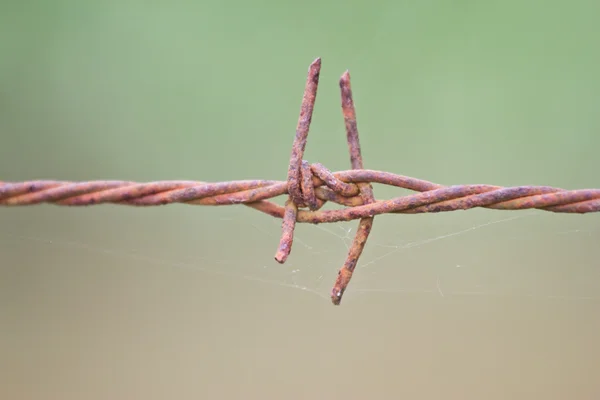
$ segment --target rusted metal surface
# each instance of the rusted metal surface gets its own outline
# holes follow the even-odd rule
[[[502,210],[516,210],[535,209],[560,213],[590,213],[600,211],[600,189],[567,190],[545,186],[523,186],[507,188],[489,185],[460,185],[448,187],[417,179],[375,170],[349,170],[332,173],[339,179],[347,183],[372,182],[422,192],[386,200],[378,200],[366,206],[360,196],[344,197],[328,188],[324,188],[324,182],[320,181],[314,185],[317,198],[323,201],[329,201],[349,207],[336,210],[299,210],[296,222],[305,223],[330,223],[353,220],[388,213],[411,214],[465,210],[477,207]],[[120,205],[141,206],[154,206],[179,203],[195,205],[244,205],[263,210],[272,210],[267,213],[282,219],[285,208],[267,200],[287,194],[287,181],[252,181],[261,183],[249,191],[246,183],[232,183],[228,188],[239,192],[212,195],[222,190],[222,183],[215,183],[170,181],[141,183],[114,181],[70,182],[44,181],[27,181],[23,182],[0,182],[0,206],[26,206],[46,203],[62,206],[87,206],[112,203]],[[170,191],[191,189],[196,196],[186,201],[169,196]],[[62,189],[62,197],[57,199],[49,187]],[[156,193],[151,195],[139,194],[148,190]],[[117,200],[106,199],[114,196],[119,195]],[[272,204],[268,208],[257,204]],[[487,205],[479,205],[484,199]],[[13,195],[20,191],[25,194]],[[489,203],[490,197],[495,202]],[[483,195],[491,196],[486,199]],[[271,184],[263,182],[276,182]]]
[[[153,206],[177,203],[214,206],[242,204],[274,217],[283,219],[282,234],[275,258],[279,263],[284,263],[291,252],[295,223],[330,223],[359,219],[360,223],[344,264],[340,269],[331,293],[332,302],[338,306],[350,281],[371,230],[374,216],[387,213],[410,214],[444,212],[482,207],[490,209],[505,210],[537,209],[550,212],[583,214],[600,211],[600,189],[567,190],[545,186],[532,186],[504,187],[489,185],[469,185],[445,186],[419,179],[381,171],[363,169],[363,165],[349,75],[345,72],[340,80],[343,113],[352,170],[332,172],[319,163],[310,164],[302,160],[315,102],[321,62],[319,58],[310,65],[286,181],[266,180],[246,180],[210,183],[197,181],[165,181],[141,183],[126,181],[100,181],[76,182],[43,180],[20,182],[0,182],[0,206],[22,206],[49,203],[64,206],[85,206],[103,204],[114,204],[134,206]],[[393,186],[419,192],[386,200],[374,200],[371,183]],[[285,208],[269,200],[284,195],[288,196]],[[344,207],[331,210],[321,210],[328,201]]]
[[[282,233],[278,249],[275,256],[275,260],[280,263],[284,263],[290,253],[293,242],[293,234],[295,227],[298,208],[308,206],[313,210],[317,209],[318,205],[311,182],[310,170],[307,163],[302,160],[306,144],[316,97],[321,65],[321,59],[317,58],[309,67],[296,133],[292,148],[288,170],[287,189],[289,198],[285,206],[282,228]]]
[[[310,125],[316,97],[321,67],[321,59],[317,58],[309,67],[308,75],[302,102],[301,109],[296,131],[296,135],[293,143],[288,172],[288,192],[294,203],[299,206],[303,206],[303,196],[300,184],[301,163],[306,145]]]
[[[282,264],[286,261],[290,253],[293,242],[293,235],[298,211],[298,207],[291,198],[286,201],[283,218],[282,229],[282,233],[279,246],[275,256],[276,261]]]
[[[350,281],[355,268],[366,243],[374,222],[374,217],[362,217],[345,262],[338,272],[338,276],[331,291],[331,299],[334,305],[339,305],[343,295]],[[357,170],[363,169],[363,164],[357,126],[356,115],[352,94],[349,71],[346,71],[342,76],[339,83],[341,91],[342,110],[345,122],[346,132],[351,164],[352,169]],[[364,182],[357,184],[364,205],[368,205],[375,202],[371,184]]]

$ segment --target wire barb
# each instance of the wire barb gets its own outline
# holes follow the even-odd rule
[[[445,186],[419,179],[381,171],[363,169],[363,164],[349,74],[345,71],[340,80],[341,100],[351,164],[351,170],[332,172],[319,163],[309,164],[303,157],[315,102],[322,60],[318,58],[310,65],[288,170],[287,181],[265,180],[243,180],[211,183],[195,181],[164,181],[141,183],[126,181],[98,181],[76,182],[45,180],[18,182],[0,182],[0,206],[22,206],[49,203],[64,206],[87,206],[107,203],[134,206],[153,206],[177,203],[214,206],[243,204],[274,217],[283,219],[281,239],[275,257],[277,262],[284,263],[291,252],[295,223],[330,223],[360,219],[360,223],[344,264],[340,269],[331,293],[332,304],[339,305],[363,250],[372,227],[374,216],[387,213],[408,214],[446,212],[480,207],[501,210],[518,210],[533,209],[561,213],[588,213],[600,211],[600,189],[567,190],[545,186],[532,186],[504,187],[489,185],[469,185]],[[371,183],[394,186],[414,191],[419,193],[386,200],[375,200]],[[268,200],[286,194],[288,198],[284,208]],[[344,207],[332,210],[320,210],[328,201]]]
[[[358,228],[344,264],[340,270],[331,292],[331,299],[334,305],[340,305],[343,294],[349,283],[359,258],[364,248],[373,225],[374,217],[362,217]],[[347,70],[342,76],[339,83],[341,91],[342,110],[345,122],[347,139],[352,169],[363,169],[363,164],[357,126],[356,115],[350,82],[350,76]],[[371,184],[369,183],[359,183],[358,187],[363,204],[370,204],[375,201]]]

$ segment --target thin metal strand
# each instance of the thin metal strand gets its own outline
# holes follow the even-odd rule
[[[363,251],[373,226],[374,217],[363,217],[360,221],[354,238],[345,262],[339,271],[330,295],[333,305],[340,305],[342,297],[350,281],[359,258]],[[363,163],[357,125],[356,114],[352,94],[349,71],[346,71],[342,76],[339,83],[341,91],[342,110],[345,122],[346,134],[352,169],[357,170],[363,169]],[[371,204],[375,202],[372,187],[370,183],[359,183],[358,186],[359,191],[365,205]]]
[[[288,172],[288,190],[289,194],[296,205],[300,207],[303,202],[303,198],[300,185],[300,167],[306,145],[309,130],[315,103],[318,85],[321,66],[321,59],[317,58],[309,67],[305,89],[301,106],[301,110],[297,126],[295,139],[293,143]]]
[[[502,187],[490,185],[458,185],[448,187],[417,179],[380,171],[368,170],[349,170],[332,173],[346,183],[372,182],[422,192],[367,204],[359,196],[345,197],[329,189],[321,188],[324,183],[315,184],[317,197],[324,201],[332,201],[350,207],[346,209],[317,211],[299,210],[297,223],[329,223],[353,220],[386,213],[396,213],[405,214],[443,212],[479,208],[510,210],[536,209],[559,213],[591,213],[600,211],[600,189],[586,189],[568,190],[546,186],[530,186]],[[2,181],[0,185],[0,206],[27,206],[43,204],[52,204],[60,206],[88,206],[102,204],[112,204],[132,206],[152,206],[181,203],[192,205],[246,205],[288,194],[286,181],[235,181],[214,183],[171,181],[140,183],[122,181],[96,181],[74,182],[40,181],[10,182]],[[180,189],[191,188],[191,194],[185,198],[168,195],[174,186]],[[58,189],[64,199],[57,198],[51,190]],[[249,184],[243,182],[257,182],[254,189],[248,189]],[[220,194],[225,186],[230,193]],[[453,197],[447,198],[449,189]],[[156,192],[150,197],[146,192]]]

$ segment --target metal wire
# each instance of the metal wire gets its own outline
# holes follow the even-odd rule
[[[374,216],[389,213],[412,214],[464,210],[479,207],[502,210],[536,209],[561,213],[588,213],[600,211],[600,189],[567,190],[545,186],[504,187],[489,185],[469,185],[445,186],[423,180],[381,171],[363,169],[357,126],[349,73],[345,72],[340,80],[342,102],[352,169],[333,173],[319,163],[310,164],[302,159],[315,102],[321,64],[319,58],[310,65],[298,124],[289,164],[287,181],[261,180],[246,180],[210,183],[195,181],[163,181],[140,183],[125,181],[99,181],[77,182],[43,180],[19,182],[0,182],[0,206],[22,206],[49,203],[64,206],[87,206],[107,203],[134,206],[152,206],[176,203],[217,206],[242,204],[283,220],[281,238],[275,257],[278,262],[284,263],[291,252],[295,223],[330,223],[360,219],[360,223],[345,263],[340,269],[331,293],[332,303],[339,305],[353,273],[372,227]],[[371,183],[395,186],[420,193],[385,200],[374,200]],[[268,200],[285,194],[289,196],[284,208]],[[346,208],[331,210],[320,210],[328,202],[338,203]]]

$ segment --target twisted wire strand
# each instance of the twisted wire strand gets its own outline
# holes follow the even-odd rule
[[[295,223],[330,223],[360,219],[360,223],[344,264],[340,269],[331,292],[332,303],[338,306],[349,283],[372,227],[375,215],[394,213],[407,214],[444,212],[481,207],[500,210],[536,209],[558,213],[588,213],[600,211],[600,189],[568,190],[546,186],[529,186],[503,187],[483,184],[446,186],[419,179],[381,171],[363,169],[363,164],[348,70],[340,78],[342,106],[352,170],[332,172],[319,163],[310,164],[302,159],[306,143],[317,91],[321,62],[318,58],[310,65],[288,169],[287,181],[267,180],[240,180],[214,183],[182,180],[139,183],[128,181],[105,180],[80,182],[45,180],[18,182],[0,181],[0,206],[24,206],[48,203],[63,206],[86,206],[104,204],[113,204],[133,206],[153,206],[177,203],[214,206],[242,204],[283,220],[281,238],[274,259],[283,264],[291,252]],[[375,200],[372,188],[373,183],[392,186],[418,192],[386,200]],[[289,196],[283,207],[269,200],[283,195]],[[320,210],[328,201],[344,207],[331,210]]]
[[[515,210],[536,209],[561,213],[588,213],[600,211],[600,189],[567,190],[548,186],[529,186],[503,187],[484,184],[445,186],[419,179],[376,170],[347,170],[330,174],[339,180],[329,187],[320,178],[313,176],[312,180],[315,196],[323,203],[314,210],[298,210],[297,223],[330,223],[346,221],[388,213],[413,214],[465,210],[479,207],[502,210]],[[0,206],[26,206],[47,203],[62,206],[87,206],[105,204],[137,206],[154,206],[178,203],[215,206],[243,204],[262,210],[269,209],[269,214],[282,219],[284,208],[268,200],[288,193],[286,181],[264,180],[247,180],[210,183],[195,181],[162,181],[142,183],[126,181],[93,181],[79,182],[44,180],[19,182],[0,182]],[[366,204],[360,195],[344,195],[337,186],[340,182],[351,187],[358,183],[377,183],[422,192]],[[327,200],[350,208],[335,210],[319,210]]]

